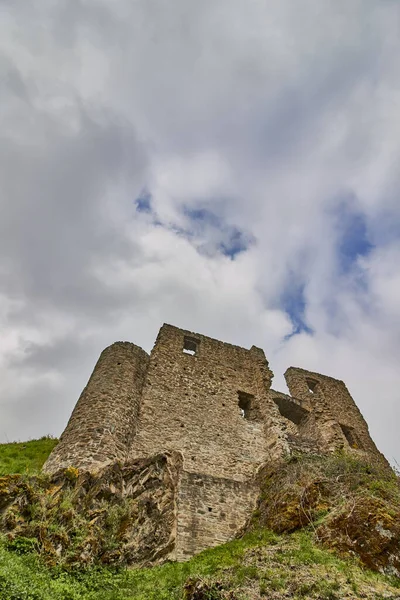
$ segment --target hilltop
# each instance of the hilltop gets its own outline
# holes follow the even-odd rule
[[[2,600],[52,600],[56,599],[91,600],[100,597],[105,600],[254,600],[259,599],[310,598],[330,600],[366,598],[371,600],[400,598],[400,580],[396,575],[392,546],[398,546],[397,527],[400,497],[397,478],[366,463],[341,454],[329,457],[305,456],[292,457],[275,472],[269,471],[260,473],[260,495],[257,509],[238,539],[201,553],[185,563],[166,563],[149,569],[144,558],[141,568],[126,568],[123,549],[129,519],[136,519],[132,511],[135,501],[119,503],[103,496],[100,503],[104,510],[98,528],[81,492],[80,474],[70,470],[61,485],[38,473],[38,468],[57,440],[42,439],[25,443],[0,445],[0,471],[9,473],[0,479],[0,503],[2,535],[0,545],[0,590]],[[85,561],[79,559],[80,542],[95,532],[104,534]],[[342,526],[346,519],[354,528],[345,545]],[[357,544],[363,535],[370,554],[360,553]],[[20,465],[23,473],[10,473],[11,464]],[[17,492],[9,504],[12,485]],[[369,559],[375,572],[365,567]],[[367,523],[365,510],[371,514]],[[385,568],[390,575],[379,573]]]
[[[58,439],[50,436],[45,436],[39,439],[22,442],[16,442],[0,444],[0,476],[4,475],[17,473],[22,474],[33,474],[39,472],[51,452],[58,443]]]
[[[156,564],[162,561],[185,561],[202,551],[230,540],[241,532],[252,514],[263,484],[255,476],[261,471],[265,473],[299,454],[321,457],[344,453],[381,471],[391,473],[390,466],[371,438],[367,424],[344,382],[331,376],[291,366],[284,373],[289,395],[272,388],[273,373],[264,350],[254,345],[245,348],[165,323],[160,329],[150,354],[132,342],[118,341],[103,350],[73,410],[60,440],[41,469],[61,489],[54,493],[54,503],[66,495],[77,495],[69,488],[75,474],[80,506],[85,505],[86,519],[95,519],[93,529],[76,550],[90,561],[93,555],[107,557],[107,562],[126,561],[131,565]],[[115,558],[113,549],[101,543],[107,511],[101,502],[109,497],[115,511],[129,514],[122,525],[123,542]],[[66,539],[50,542],[64,558],[68,544]],[[315,492],[322,491],[316,483]]]

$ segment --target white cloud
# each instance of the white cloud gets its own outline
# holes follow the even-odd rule
[[[150,350],[159,326],[166,321],[238,344],[263,346],[276,374],[275,388],[283,385],[282,373],[290,363],[344,378],[370,425],[377,443],[390,457],[400,457],[396,431],[400,319],[399,244],[400,230],[399,175],[400,136],[399,5],[389,0],[353,0],[246,2],[239,0],[176,1],[172,7],[161,0],[48,2],[2,2],[0,24],[2,87],[0,154],[2,185],[0,235],[1,420],[0,437],[11,439],[60,432],[102,348],[116,339],[129,339]],[[338,252],[341,225],[332,216],[342,201],[361,217],[373,248],[369,254],[355,259],[346,274],[339,269]],[[313,332],[286,337],[296,329],[285,312],[282,297],[302,289],[303,319]],[[242,234],[248,249],[229,257],[227,235]],[[144,188],[152,195],[152,213],[136,212],[135,200]],[[198,210],[206,210],[213,223],[202,222]]]

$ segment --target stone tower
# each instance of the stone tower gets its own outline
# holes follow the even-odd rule
[[[118,460],[122,461],[126,460],[128,449],[135,435],[143,388],[149,360],[148,354],[139,347],[127,342],[118,342],[103,350],[87,385],[84,389],[73,411],[66,428],[61,437],[59,443],[51,454],[45,465],[45,471],[50,472],[73,465],[83,469],[89,469]]]
[[[226,541],[241,528],[254,507],[258,491],[255,479],[258,470],[267,463],[274,463],[292,452],[330,452],[341,447],[359,454],[368,454],[371,460],[387,464],[370,437],[367,425],[342,381],[292,367],[285,374],[291,396],[271,389],[272,374],[263,351],[258,348],[245,349],[168,325],[163,325],[150,356],[132,343],[118,342],[104,350],[58,444],[43,468],[49,473],[71,466],[84,470],[95,471],[115,461],[123,462],[173,452],[181,454],[182,459],[176,493],[175,543],[171,558],[183,560],[203,549]]]

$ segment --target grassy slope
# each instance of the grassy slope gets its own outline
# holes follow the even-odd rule
[[[0,444],[0,475],[19,473],[34,473],[40,470],[51,451],[57,443],[57,439],[49,437],[44,437],[40,439],[23,442],[17,442],[5,444]]]
[[[94,600],[100,597],[104,600],[171,600],[184,598],[184,585],[188,581],[200,582],[205,592],[197,597],[203,600],[255,600],[263,597],[276,599],[287,598],[331,600],[364,598],[371,600],[399,598],[399,591],[389,578],[362,569],[354,562],[341,560],[328,551],[316,548],[311,541],[311,533],[304,532],[283,536],[278,536],[264,530],[204,552],[186,563],[171,563],[150,569],[124,570],[114,573],[107,569],[92,569],[74,574],[46,569],[33,554],[20,555],[7,551],[4,546],[0,546],[0,597],[4,600]]]
[[[372,463],[358,456],[338,453],[326,456],[306,455],[293,456],[278,467],[264,473],[261,483],[261,493],[258,508],[253,515],[253,522],[256,529],[269,528],[278,533],[288,533],[308,526],[313,528],[315,539],[329,548],[340,552],[344,555],[357,555],[367,567],[388,573],[400,574],[400,477],[382,465]]]
[[[257,529],[243,538],[204,552],[185,564],[169,563],[150,569],[137,569],[114,571],[101,567],[71,572],[46,567],[32,550],[32,541],[21,539],[17,544],[0,537],[0,599],[5,600],[95,600],[177,600],[185,597],[203,600],[256,600],[264,597],[276,600],[287,598],[313,598],[323,600],[356,599],[361,597],[372,600],[400,598],[399,582],[364,569],[354,561],[339,559],[334,553],[314,546],[312,530],[303,530],[294,534],[277,535],[265,529]],[[39,469],[57,440],[43,439],[20,444],[0,445],[0,471],[34,472]],[[184,589],[190,581],[196,589],[203,588],[194,595],[185,594]]]

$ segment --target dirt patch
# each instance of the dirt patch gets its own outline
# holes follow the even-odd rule
[[[219,582],[208,583],[201,579],[189,579],[184,586],[183,599],[186,600],[236,600],[237,596],[231,591],[227,590],[223,583]]]

